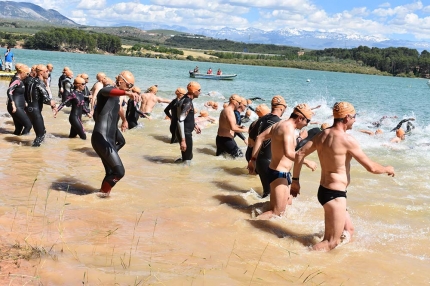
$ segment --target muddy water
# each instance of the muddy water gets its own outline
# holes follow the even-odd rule
[[[246,161],[214,156],[216,126],[206,127],[201,135],[194,135],[194,159],[191,168],[172,163],[180,156],[179,145],[169,143],[168,121],[163,120],[161,115],[150,121],[141,119],[142,126],[124,133],[127,144],[120,152],[127,174],[115,187],[110,198],[101,200],[92,193],[99,188],[104,172],[101,162],[91,147],[90,140],[68,139],[69,127],[67,109],[54,119],[48,107],[43,110],[48,134],[45,143],[39,148],[29,147],[35,135],[14,137],[12,120],[7,114],[4,103],[0,107],[0,194],[0,227],[4,244],[19,244],[21,248],[39,252],[41,257],[30,260],[32,267],[25,270],[25,277],[14,281],[29,285],[146,285],[151,284],[174,285],[273,285],[277,284],[374,285],[428,285],[430,268],[429,231],[429,197],[426,168],[421,173],[416,161],[408,162],[405,155],[385,150],[369,151],[406,173],[395,179],[369,174],[357,164],[353,166],[353,184],[348,193],[348,203],[356,231],[354,242],[339,247],[329,253],[309,251],[309,247],[321,239],[324,227],[322,208],[316,200],[319,172],[303,171],[301,182],[303,188],[302,194],[287,211],[284,217],[265,221],[253,221],[251,213],[256,209],[264,209],[268,202],[258,197],[262,191],[257,177],[247,175]],[[94,124],[91,119],[84,118],[84,126],[90,134]],[[418,178],[411,179],[407,169],[416,171]],[[160,115],[163,106],[158,106],[155,113]],[[417,158],[422,164],[427,158]]]

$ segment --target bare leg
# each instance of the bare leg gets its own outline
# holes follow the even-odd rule
[[[263,213],[256,218],[261,219],[269,219],[274,216],[279,216],[283,214],[285,210],[287,205],[292,205],[292,197],[290,194],[290,188],[287,184],[287,180],[284,178],[279,178],[270,183],[270,210]]]
[[[351,241],[354,233],[354,227],[353,225],[348,211],[346,211],[346,216],[344,230],[348,232],[350,235],[350,239]]]
[[[326,250],[326,251],[334,249],[341,241],[341,236],[343,232],[347,225],[346,220],[347,213],[346,208],[346,198],[340,197],[330,201],[323,205],[324,210],[325,224],[325,231],[323,241],[314,245],[313,248],[315,250]]]

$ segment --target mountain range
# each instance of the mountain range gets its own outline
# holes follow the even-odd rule
[[[383,48],[392,47],[408,47],[419,51],[426,50],[430,50],[430,42],[423,42],[393,39],[355,34],[348,34],[328,32],[310,31],[286,28],[285,29],[268,31],[252,28],[241,30],[233,28],[224,28],[219,30],[203,29],[191,29],[180,26],[170,26],[147,23],[141,24],[123,22],[117,26],[133,26],[138,28],[147,30],[158,29],[165,29],[194,34],[202,35],[218,39],[226,39],[239,42],[265,44],[285,45],[310,49],[339,48],[353,48],[361,45],[363,46]],[[64,16],[54,9],[46,10],[39,6],[31,3],[24,2],[0,1],[0,18],[40,21],[53,24],[71,26],[78,26],[80,25]]]

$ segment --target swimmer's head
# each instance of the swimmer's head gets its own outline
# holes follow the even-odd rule
[[[74,79],[74,83],[73,83],[75,87],[83,85],[87,84],[86,83],[85,79],[84,79],[81,77],[77,77]]]
[[[73,76],[73,72],[69,69],[64,72],[67,77],[72,78]]]
[[[251,105],[252,104],[252,100],[248,99],[245,101],[247,101],[247,105]]]
[[[87,82],[88,82],[89,78],[88,74],[84,73],[80,75],[82,76],[81,77]]]
[[[268,106],[264,104],[261,104],[256,107],[255,111],[259,117],[261,117],[271,112],[270,111],[270,110]]]
[[[132,91],[133,92],[134,92],[140,95],[141,93],[141,89],[139,87],[135,86],[131,89]]]
[[[355,116],[356,112],[354,107],[351,103],[347,102],[338,102],[334,104],[333,109],[333,115],[334,119],[342,119],[349,115],[350,116],[352,117]]]
[[[218,103],[217,102],[213,102],[212,107],[215,111],[216,110],[218,109]]]
[[[16,63],[15,66],[15,70],[18,71],[18,70],[20,67],[20,66],[24,65],[21,63]]]
[[[228,103],[224,103],[223,106],[224,110],[228,105]]]
[[[187,92],[183,87],[178,87],[175,92],[175,93],[178,99],[179,98],[180,98],[184,96]]]
[[[104,86],[112,85],[113,87],[114,83],[113,80],[111,78],[107,77],[105,77],[102,82]]]
[[[118,88],[125,90],[129,90],[134,86],[135,80],[134,76],[130,71],[124,70],[126,71],[122,71],[117,77],[116,83],[117,83]]]
[[[70,70],[70,68],[66,66],[67,67],[64,67],[62,72],[64,73],[68,70]]]
[[[53,69],[54,68],[52,64],[50,63],[47,64],[47,69],[51,72]]]
[[[101,72],[97,73],[96,77],[97,81],[102,82],[106,77],[105,73]]]
[[[251,110],[247,110],[245,113],[245,117],[248,117],[248,119],[251,115]]]
[[[30,69],[27,65],[23,64],[16,64],[15,68],[17,72],[17,73],[22,74],[28,74],[30,73]]]
[[[208,117],[209,115],[207,111],[206,110],[202,110],[201,112],[200,110],[200,117]]]
[[[405,131],[401,128],[400,128],[396,130],[396,136],[402,139],[403,139],[405,135]]]
[[[205,104],[208,106],[212,107],[214,102],[213,101],[209,101]]]
[[[147,89],[147,92],[150,93],[156,94],[158,91],[158,85],[154,85],[150,87]]]
[[[301,103],[296,106],[293,111],[293,114],[303,117],[306,119],[307,124],[309,123],[311,119],[313,114],[311,109],[308,104],[305,103]]]
[[[35,70],[36,74],[38,77],[41,76],[46,79],[48,78],[49,74],[46,66],[42,64],[40,64],[36,66]]]
[[[190,82],[187,86],[188,93],[194,95],[194,96],[201,91],[201,87],[199,83],[194,81]]]
[[[230,96],[229,100],[230,104],[231,102],[235,102],[239,104],[240,105],[242,101],[242,99],[239,95],[235,94],[234,94]]]
[[[287,104],[285,100],[282,96],[278,95],[277,95],[272,98],[271,103],[272,108],[279,108],[279,106],[283,106],[285,110],[287,108]]]
[[[329,126],[329,124],[327,123],[323,123],[320,128],[322,129],[320,130],[324,130],[328,128]]]
[[[383,132],[381,129],[377,129],[375,132],[375,134],[382,134]]]

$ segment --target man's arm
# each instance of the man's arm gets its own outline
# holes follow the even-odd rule
[[[305,160],[306,155],[307,156],[316,150],[316,147],[313,141],[314,140],[310,140],[298,151],[295,154],[293,170],[293,178],[290,192],[293,197],[297,197],[298,194],[300,194],[300,186],[299,179],[301,171],[302,166]]]
[[[391,166],[383,166],[369,159],[367,155],[363,152],[358,143],[351,135],[347,140],[348,140],[347,144],[348,152],[355,159],[369,172],[375,174],[382,174],[386,173],[390,176],[394,177],[395,173],[394,172],[394,168]]]
[[[172,100],[161,98],[162,97],[157,97],[157,102],[160,103],[170,103],[171,101]]]
[[[98,92],[100,91],[103,86],[103,84],[99,82],[96,82],[91,90],[91,98],[90,103],[91,113],[93,113],[94,112],[95,104]]]
[[[238,124],[237,126],[236,118],[233,111],[229,110],[226,115],[227,117],[228,122],[229,126],[229,129],[237,133],[248,132],[248,128],[241,128]]]

